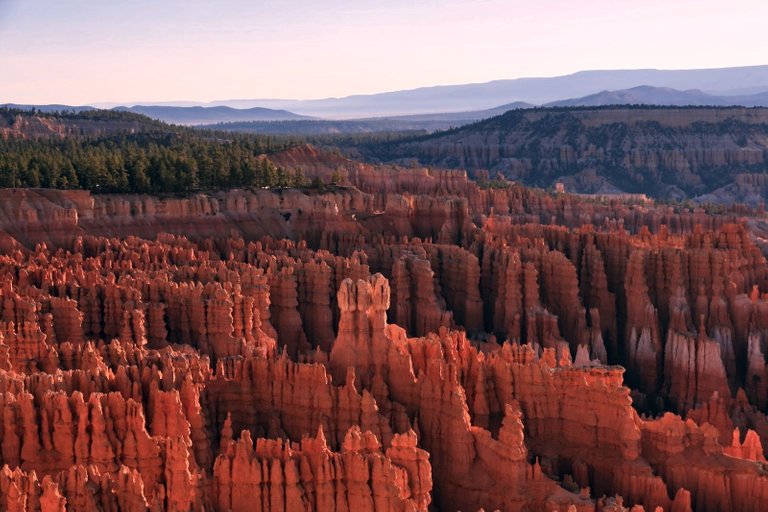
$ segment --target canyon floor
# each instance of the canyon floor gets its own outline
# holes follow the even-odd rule
[[[761,250],[763,213],[745,208],[723,208],[716,213],[639,201],[547,193],[514,185],[483,190],[462,172],[363,165],[305,147],[270,157],[282,166],[301,165],[309,177],[339,173],[340,183],[320,189],[235,190],[168,198],[39,189],[0,189],[0,511],[122,510],[525,511],[768,511],[768,479],[764,447],[768,438],[768,266]]]

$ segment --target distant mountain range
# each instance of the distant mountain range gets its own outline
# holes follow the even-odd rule
[[[178,106],[153,106],[137,105],[130,107],[117,107],[113,110],[127,111],[145,115],[151,118],[174,124],[191,125],[197,125],[226,122],[253,121],[292,121],[313,119],[310,117],[297,114],[284,110],[279,110],[260,107],[253,107],[245,109],[239,109],[226,106],[205,107],[199,106],[182,107]]]
[[[567,99],[548,103],[544,106],[591,106],[614,105],[640,105],[693,106],[744,106],[748,107],[763,106],[768,106],[768,91],[754,94],[723,96],[709,94],[697,89],[683,91],[664,87],[654,87],[645,85],[628,89],[613,91],[604,91],[579,98]]]
[[[624,104],[742,106],[768,106],[768,65],[742,67],[688,70],[607,70],[585,71],[557,77],[498,80],[486,83],[440,86],[365,95],[309,100],[273,99],[232,100],[193,104],[186,102],[151,103],[114,107],[144,114],[167,122],[190,125],[230,122],[248,122],[306,120],[313,118],[338,120],[382,118],[453,125],[458,122],[469,122],[528,105],[558,106]],[[68,107],[64,105],[46,105],[35,107],[41,110],[72,109],[86,109],[91,107]]]
[[[110,110],[141,114],[154,119],[169,123],[189,126],[250,121],[261,121],[265,122],[310,120],[314,118],[286,111],[259,107],[241,109],[224,106],[207,107],[199,106],[136,105],[131,107],[119,106]],[[98,109],[92,106],[72,106],[60,104],[36,105],[24,105],[7,103],[0,106],[24,110],[35,110],[46,113],[55,112],[79,112]]]
[[[199,126],[203,128],[207,128],[248,133],[287,135],[309,135],[351,133],[366,133],[392,131],[422,131],[431,132],[448,129],[495,116],[516,109],[530,108],[534,105],[522,102],[517,102],[486,110],[450,113],[420,114],[413,115],[337,120],[324,120],[252,121],[219,123]]]
[[[617,91],[643,86],[676,89],[682,91],[697,89],[707,94],[719,96],[737,96],[768,92],[768,65],[757,66],[687,70],[607,70],[585,71],[557,77],[498,80],[484,83],[428,87],[384,93],[312,100],[280,100],[270,99],[217,101],[207,105],[225,105],[240,108],[258,106],[276,109],[284,109],[301,114],[323,118],[344,119],[371,117],[382,117],[441,112],[455,112],[483,110],[514,102],[524,102],[541,105],[570,98],[579,98],[605,91]]]
[[[445,121],[456,122],[460,121],[471,122],[496,116],[504,113],[510,110],[521,109],[534,107],[535,105],[525,102],[513,102],[487,109],[470,111],[450,112],[444,112],[421,114],[415,114],[396,116],[367,118],[370,120],[380,120],[385,119],[399,121]]]

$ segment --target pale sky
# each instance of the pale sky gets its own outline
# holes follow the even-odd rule
[[[641,68],[686,69],[768,64],[768,0],[528,0],[374,0],[0,0],[0,102],[88,104],[109,102],[172,101],[208,101],[242,98],[319,98],[388,91],[434,85],[469,83],[528,76],[555,76],[588,69],[624,69]]]

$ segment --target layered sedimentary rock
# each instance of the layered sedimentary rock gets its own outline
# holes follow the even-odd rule
[[[768,508],[768,485],[762,469],[768,437],[768,267],[747,225],[732,211],[723,215],[542,193],[518,187],[481,189],[460,172],[358,168],[344,161],[348,185],[320,191],[233,191],[168,199],[35,190],[0,191],[0,305],[0,510],[297,510],[615,510],[763,510]],[[335,159],[317,165],[332,170]]]

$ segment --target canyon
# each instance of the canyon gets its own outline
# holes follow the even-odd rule
[[[759,511],[768,508],[765,449],[768,433],[768,268],[754,226],[758,213],[740,206],[716,213],[617,198],[598,200],[511,186],[482,189],[462,171],[369,165],[303,145],[269,157],[275,162],[325,180],[335,172],[341,183],[321,189],[232,190],[175,197],[29,189],[0,189],[0,401],[0,510],[285,510],[703,511]]]

